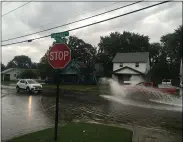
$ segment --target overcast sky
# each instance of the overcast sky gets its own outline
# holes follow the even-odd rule
[[[3,40],[15,37],[34,32],[60,25],[93,15],[125,5],[132,3],[134,2],[127,2],[71,2],[32,2],[2,17],[2,40]],[[70,35],[74,35],[93,45],[97,46],[100,40],[100,36],[104,36],[109,34],[111,32],[120,31],[118,32],[128,31],[146,35],[150,36],[150,42],[159,42],[161,36],[165,34],[173,32],[178,26],[182,24],[182,4],[179,2],[173,2],[164,4],[145,10],[129,15],[105,22],[85,28],[76,30],[70,32]],[[40,59],[44,54],[53,41],[50,37],[43,39],[34,41],[29,43],[25,43],[13,45],[2,47],[2,63],[7,64],[14,56],[19,55],[26,55],[30,57],[33,62],[39,62]],[[84,21],[74,24],[59,28],[49,31],[18,39],[6,42],[3,42],[3,44],[20,41],[26,39],[33,38],[45,35],[56,32],[60,32],[66,30],[101,20],[115,16],[154,4],[159,2],[142,2],[116,11]],[[2,15],[20,6],[27,2],[3,2],[2,5]]]

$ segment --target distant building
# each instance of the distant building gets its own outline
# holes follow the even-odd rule
[[[114,58],[113,61],[113,73],[112,78],[123,84],[136,84],[144,81],[149,80],[150,76],[149,78],[147,75],[150,70],[149,53],[147,52],[136,52],[132,53],[117,53]]]
[[[8,69],[7,69],[1,72],[1,77],[2,81],[8,81],[17,80],[17,76],[20,74],[21,70],[16,68],[10,68]]]
[[[37,70],[35,69],[26,69],[14,68],[11,68],[7,69],[1,72],[1,80],[4,81],[12,81],[20,79],[19,77],[20,73],[21,73],[26,70],[31,70],[35,72],[37,72]]]
[[[94,82],[93,70],[87,67],[86,64],[80,61],[72,61],[66,68],[62,69],[60,75],[61,73],[61,79],[62,83],[75,84],[90,84]]]

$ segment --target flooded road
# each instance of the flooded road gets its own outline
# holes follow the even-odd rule
[[[170,106],[160,105],[156,104],[156,107],[148,107],[149,104],[141,106],[140,103],[137,105],[132,105],[126,101],[121,101],[113,96],[100,96],[92,94],[88,94],[67,93],[61,92],[60,97],[60,109],[59,116],[60,120],[63,120],[68,122],[78,120],[91,120],[109,124],[109,123],[113,124],[120,123],[135,125],[152,128],[170,128],[169,124],[176,127],[171,130],[178,132],[182,130],[182,111],[178,110],[179,106]],[[2,104],[2,139],[5,140],[10,139],[16,136],[47,128],[53,126],[54,117],[55,109],[55,98],[53,94],[48,91],[43,90],[43,97],[40,95],[30,95],[25,92],[15,93],[16,91],[13,87],[7,88],[4,86],[2,90],[2,96],[1,94]],[[158,105],[159,106],[164,109],[157,109]],[[43,108],[44,110],[45,113],[43,113]]]
[[[13,137],[28,133],[47,128],[52,126],[51,120],[50,120],[44,115],[40,102],[40,95],[32,95],[28,94],[25,92],[21,92],[17,94],[15,89],[5,88],[3,87],[1,94],[2,108],[2,133],[2,140],[5,140],[13,138]]]

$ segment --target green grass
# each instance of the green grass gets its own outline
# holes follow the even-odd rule
[[[121,128],[109,126],[101,125],[97,124],[77,123],[69,123],[64,126],[60,127],[59,128],[58,142],[132,142],[132,131]],[[54,129],[52,128],[44,130],[37,132],[31,133],[26,135],[15,138],[9,141],[10,142],[54,142],[53,137],[54,139]]]
[[[97,93],[98,91],[98,86],[96,85],[60,85],[60,88],[66,90],[75,91],[86,92],[90,92]],[[43,88],[49,88],[47,89],[52,88],[52,89],[56,88],[56,85],[50,85],[47,84],[43,85]]]
[[[16,81],[1,81],[1,84],[4,85],[15,84],[19,81],[14,80]]]

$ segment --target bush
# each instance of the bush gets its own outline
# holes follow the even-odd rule
[[[34,71],[30,70],[26,70],[22,72],[21,72],[19,76],[17,77],[24,79],[26,78],[33,79],[37,78],[38,76]]]

